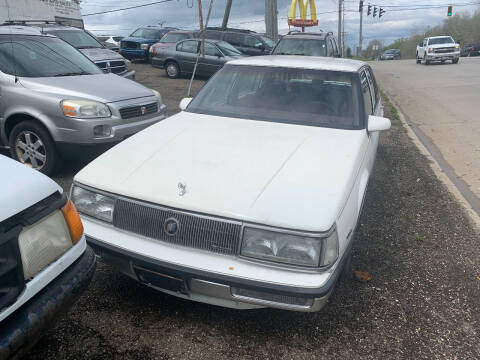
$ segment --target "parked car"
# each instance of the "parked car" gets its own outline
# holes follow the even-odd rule
[[[313,33],[291,32],[280,39],[272,52],[272,55],[293,55],[316,56],[339,57],[339,52],[336,40],[332,32],[324,33]]]
[[[318,311],[324,306],[342,272],[348,275],[352,245],[375,158],[380,131],[390,128],[390,121],[383,117],[383,108],[372,70],[368,64],[358,61],[320,57],[267,56],[242,58],[229,62],[203,87],[195,98],[181,100],[180,107],[183,111],[130,138],[96,159],[75,176],[71,196],[84,222],[87,241],[105,261],[142,283],[181,298],[240,309],[271,307],[300,311]]]
[[[11,26],[1,26],[0,32],[0,137],[2,145],[9,146],[12,158],[47,174],[53,171],[60,157],[78,157],[88,152],[102,151],[129,136],[165,118],[165,109],[159,92],[147,88],[135,82],[110,73],[104,73],[84,55],[64,41],[51,35],[43,35],[31,27]]]
[[[178,30],[174,28],[165,28],[154,26],[148,26],[146,27],[141,27],[137,29],[128,37],[121,40],[120,45],[120,53],[128,59],[133,60],[139,59],[148,62],[151,60],[150,51],[150,47],[161,39],[163,35],[172,30]]]
[[[479,56],[480,54],[480,43],[475,43],[477,44],[471,44],[465,45],[461,48],[460,52],[460,56],[462,57],[471,56]]]
[[[19,358],[45,334],[46,328],[78,298],[89,283],[95,270],[95,257],[91,248],[87,247],[80,218],[72,203],[68,201],[62,190],[56,183],[45,176],[22,165],[4,156],[0,156],[0,229],[0,359]]]
[[[399,49],[388,49],[381,54],[380,59],[381,60],[399,60],[401,57],[401,53]]]
[[[177,78],[182,75],[194,73],[193,72],[197,58],[197,54],[200,52],[201,40],[197,39],[192,39],[179,42],[174,46],[167,48],[157,49],[157,53],[152,60],[152,66],[165,69],[166,75],[170,78]],[[205,76],[211,76],[221,68],[227,61],[244,56],[241,52],[229,44],[223,41],[213,40],[205,40],[205,56],[199,56],[198,63],[196,71],[196,75]]]
[[[438,36],[434,37],[427,37],[417,46],[416,53],[416,63],[419,64],[423,62],[426,66],[433,62],[439,62],[443,63],[446,61],[451,60],[453,64],[457,64],[460,56],[460,45],[456,43],[451,36]]]
[[[235,29],[229,28],[223,29],[221,28],[209,27],[205,33],[206,38],[216,40],[221,40],[226,41],[246,55],[254,56],[270,54],[275,44],[270,38],[249,30]]]
[[[112,73],[130,79],[135,79],[135,72],[132,67],[130,62],[113,50],[108,48],[102,44],[89,32],[79,28],[50,23],[40,24],[31,23],[32,27],[40,29],[41,33],[53,35],[67,42],[81,52],[91,60],[101,69],[106,73]]]
[[[194,31],[174,30],[165,34],[159,42],[154,44],[150,48],[150,54],[151,58],[157,55],[157,51],[170,47],[183,40],[196,38],[198,33]]]

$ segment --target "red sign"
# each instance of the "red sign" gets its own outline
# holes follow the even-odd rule
[[[289,26],[304,27],[317,26],[318,24],[318,20],[304,19],[288,19],[288,24]]]

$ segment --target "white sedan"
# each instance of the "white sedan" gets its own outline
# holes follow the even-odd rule
[[[126,140],[91,163],[75,177],[71,195],[84,223],[87,240],[99,256],[139,282],[178,297],[238,309],[269,307],[300,311],[318,311],[324,306],[342,271],[349,263],[352,243],[378,146],[379,131],[390,129],[390,121],[384,118],[380,97],[372,71],[366,63],[342,59],[286,56],[247,57],[230,62],[209,81],[194,99],[183,99],[180,106],[183,111]]]

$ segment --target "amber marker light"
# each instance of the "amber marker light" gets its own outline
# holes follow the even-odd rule
[[[69,229],[70,234],[73,244],[76,244],[80,240],[82,235],[84,231],[83,225],[80,217],[74,205],[70,199],[65,206],[61,209]]]

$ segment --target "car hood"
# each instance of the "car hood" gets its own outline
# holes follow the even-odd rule
[[[229,118],[182,112],[163,121],[126,140],[92,162],[75,176],[76,182],[119,195],[165,206],[201,213],[268,225],[310,231],[326,231],[330,229],[344,205],[352,187],[368,141],[366,130],[341,130]],[[185,196],[179,196],[179,182],[186,185]]]
[[[124,60],[123,56],[122,56],[114,51],[109,49],[101,48],[93,48],[91,49],[79,49],[84,55],[94,62],[110,60]]]
[[[59,95],[65,98],[81,98],[94,100],[106,103],[145,97],[150,97],[154,95],[152,91],[139,83],[126,79],[114,74],[97,74],[93,75],[89,75],[45,78],[21,78],[20,80],[22,85],[27,88],[35,91]]]
[[[455,48],[456,44],[446,43],[448,44],[437,44],[429,45],[427,46],[435,49],[436,48]]]
[[[128,37],[121,40],[122,42],[125,41],[131,42],[144,43],[152,43],[156,41],[155,39],[151,39],[136,37]]]
[[[39,202],[57,191],[62,192],[62,189],[53,181],[46,176],[37,171],[33,170],[22,164],[4,156],[0,155],[0,172],[3,174],[9,174],[0,177],[0,208],[0,223]]]

